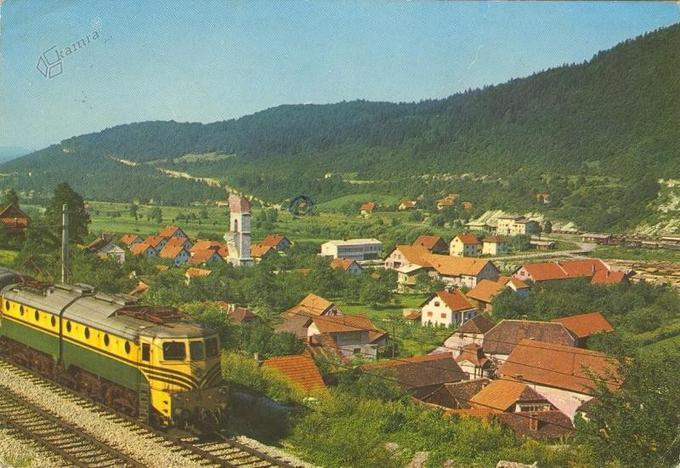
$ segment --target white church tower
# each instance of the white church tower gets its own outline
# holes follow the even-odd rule
[[[233,193],[229,195],[230,224],[229,232],[225,233],[225,238],[228,248],[228,262],[235,266],[253,266],[253,260],[251,257],[251,203],[245,198]]]

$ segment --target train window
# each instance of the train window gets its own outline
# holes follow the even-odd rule
[[[163,360],[172,360],[181,361],[185,359],[186,355],[186,348],[184,342],[164,342],[163,345]]]
[[[130,344],[128,341],[126,341],[124,347],[126,354],[130,354],[131,349]]]
[[[72,329],[71,323],[72,322],[68,321],[66,323],[66,330],[69,332],[71,332],[71,327]]]
[[[214,337],[206,339],[205,343],[206,347],[206,353],[207,357],[213,357],[217,356],[219,351],[218,346],[218,342],[216,337]]]
[[[51,326],[54,327],[56,326],[56,319],[53,315],[51,318]]]
[[[195,361],[200,360],[205,360],[205,352],[204,345],[202,341],[191,341],[189,346],[190,352],[190,358]]]
[[[142,354],[141,359],[144,361],[150,361],[150,345],[147,343],[143,343],[142,346]]]
[[[40,315],[38,310],[36,310],[34,314],[35,321],[39,321]]]
[[[6,311],[9,311],[10,309],[10,305],[9,301],[6,301],[5,303],[5,307]]]
[[[22,306],[24,305],[20,306],[19,311],[21,316],[23,316],[24,312],[24,307]]]
[[[84,335],[86,339],[89,339],[90,337],[90,332],[88,327],[85,327],[84,331]]]
[[[110,342],[110,340],[108,334],[105,334],[103,340],[104,341],[104,345],[108,347]]]

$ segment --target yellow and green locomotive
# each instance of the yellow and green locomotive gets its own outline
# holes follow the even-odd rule
[[[174,308],[140,306],[132,296],[99,293],[87,285],[44,284],[22,278],[9,270],[0,271],[1,300],[0,315],[0,347],[4,355],[15,361],[67,386],[81,391],[113,408],[160,426],[208,431],[218,425],[225,416],[227,398],[221,375],[219,338],[215,332],[190,319]]]

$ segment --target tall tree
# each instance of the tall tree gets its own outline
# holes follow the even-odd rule
[[[52,230],[59,229],[62,223],[62,206],[66,203],[69,217],[69,237],[72,242],[82,242],[85,237],[88,233],[88,225],[90,222],[90,217],[85,207],[83,197],[73,190],[68,183],[62,182],[56,186],[53,197],[48,204],[45,214],[45,221],[50,225]]]

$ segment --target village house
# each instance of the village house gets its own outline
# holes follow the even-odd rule
[[[612,234],[587,233],[586,233],[582,233],[581,238],[582,242],[593,243],[597,244],[606,245],[614,243],[614,239]]]
[[[540,230],[539,222],[531,220],[523,216],[506,215],[508,216],[504,216],[498,217],[496,230],[497,234],[502,235],[514,236],[517,235],[529,235],[538,234]]]
[[[580,278],[592,278],[598,271],[610,269],[608,265],[600,259],[594,258],[586,258],[582,259],[564,260],[553,262],[532,263],[526,264],[517,269],[512,276],[523,281],[531,281],[536,282],[551,281]]]
[[[376,363],[370,363],[359,367],[363,372],[395,380],[407,391],[417,399],[427,396],[445,384],[467,380],[466,375],[461,369],[449,353],[436,354],[389,360],[382,360]]]
[[[152,247],[145,242],[140,243],[133,244],[130,249],[131,255],[142,255],[146,257],[151,257],[157,255],[157,250]]]
[[[330,263],[330,268],[353,274],[357,276],[361,276],[363,272],[362,267],[354,260],[338,258],[339,259],[333,259]]]
[[[172,261],[174,266],[179,266],[189,262],[190,254],[187,245],[187,239],[180,237],[171,237],[170,239],[158,254],[159,257],[168,260]]]
[[[419,399],[421,402],[441,408],[452,409],[471,409],[470,402],[473,396],[483,389],[487,385],[491,382],[486,377],[472,380],[463,380],[458,382],[444,383],[428,394],[422,395]]]
[[[469,379],[475,379],[492,377],[495,367],[495,365],[493,361],[487,358],[481,346],[475,343],[471,343],[464,346],[461,351],[455,359],[458,364],[465,373]]]
[[[489,236],[483,239],[482,244],[482,255],[489,255],[493,256],[500,255],[504,255],[508,253],[509,249],[509,245],[507,241],[504,237],[495,235],[493,236]]]
[[[499,379],[491,382],[470,399],[472,406],[488,408],[503,412],[512,412],[521,413],[528,412],[549,411],[557,409],[546,398],[527,384],[523,382],[506,379]]]
[[[475,235],[467,233],[469,234],[461,234],[456,236],[450,241],[449,248],[449,254],[452,256],[463,256],[467,257],[472,256],[478,256],[481,252],[482,243]]]
[[[612,391],[620,387],[620,376],[618,367],[615,360],[599,352],[535,340],[523,339],[515,346],[507,361],[500,366],[496,373],[501,377],[519,380],[528,384],[573,421],[577,409],[592,398],[597,384],[596,379],[601,377]]]
[[[288,238],[282,235],[278,234],[268,234],[258,245],[265,246],[269,246],[273,247],[277,251],[282,252],[290,248],[292,244]]]
[[[155,256],[164,248],[167,243],[169,239],[164,237],[158,236],[147,236],[144,243],[149,246],[155,250]]]
[[[492,302],[494,298],[505,290],[510,289],[516,293],[519,297],[524,297],[528,296],[529,286],[516,278],[501,276],[496,281],[484,279],[478,282],[476,286],[466,293],[466,296],[474,302],[479,310],[490,312],[492,311]]]
[[[606,269],[602,269],[597,271],[596,271],[591,280],[591,284],[600,285],[609,285],[616,284],[625,283],[629,281],[630,274],[623,271],[614,271]]]
[[[103,234],[86,246],[85,249],[90,252],[95,254],[99,257],[105,259],[110,258],[120,264],[125,263],[125,250],[120,247],[113,242],[113,236],[104,234]]]
[[[206,265],[216,263],[224,262],[225,260],[219,253],[219,249],[205,249],[203,250],[193,250],[190,254],[188,262],[192,265]]]
[[[310,293],[297,304],[284,312],[283,317],[289,317],[299,315],[310,317],[311,316],[330,316],[343,315],[341,310],[332,302],[324,298],[312,293]]]
[[[575,315],[554,319],[551,321],[560,323],[568,329],[577,340],[577,346],[584,347],[587,343],[588,338],[599,333],[609,333],[614,331],[614,329],[607,319],[599,312],[588,313]]]
[[[437,210],[441,210],[448,207],[454,206],[455,202],[459,199],[459,194],[450,194],[445,197],[441,199],[437,200],[436,204]]]
[[[139,235],[133,234],[124,234],[120,239],[120,243],[124,245],[126,249],[131,249],[132,246],[136,244],[141,243],[144,241]]]
[[[524,320],[503,320],[485,333],[482,346],[486,355],[501,363],[506,360],[518,343],[525,339],[529,339],[554,344],[576,348],[577,342],[576,338],[562,323]]]
[[[376,239],[369,239],[332,240],[321,244],[321,256],[336,258],[344,258],[359,261],[374,259],[379,259],[382,248],[382,243]]]
[[[376,204],[373,202],[366,202],[360,205],[360,214],[366,216],[372,214],[376,207]]]
[[[387,334],[377,330],[371,321],[366,317],[358,315],[317,315],[309,317],[311,321],[307,328],[307,342],[311,351],[315,353],[315,348],[331,348],[340,358],[347,359],[355,356],[365,359],[377,360],[378,350],[384,346],[387,338]]]
[[[474,205],[472,202],[468,201],[464,201],[462,202],[461,203],[461,208],[464,210],[469,210],[473,209]]]
[[[460,290],[455,289],[451,291],[441,290],[431,295],[421,306],[421,321],[422,325],[441,326],[447,327],[461,324],[478,314],[478,311],[470,302]]]
[[[30,218],[17,206],[13,204],[10,204],[0,212],[0,223],[7,231],[11,235],[15,235],[23,233],[30,223]]]
[[[443,238],[439,236],[429,235],[420,235],[411,245],[415,247],[420,247],[425,248],[428,252],[436,254],[448,254],[449,250],[449,246]]]
[[[384,261],[384,268],[397,271],[397,284],[398,290],[403,291],[415,285],[417,276],[423,272],[453,287],[463,287],[472,288],[482,279],[495,279],[499,278],[499,272],[493,263],[487,260],[431,254],[425,247],[417,247],[409,245],[398,245]]]
[[[398,210],[401,211],[409,210],[414,209],[416,208],[417,202],[412,200],[403,200],[398,206]]]
[[[507,412],[498,412],[490,415],[489,420],[494,421],[503,426],[511,430],[519,437],[527,437],[540,440],[551,441],[555,441],[571,437],[575,432],[573,424],[570,418],[560,410],[556,409],[547,411]]]
[[[539,239],[535,239],[533,238],[529,240],[529,246],[534,249],[540,251],[545,251],[554,250],[556,247],[556,242],[551,240]]]
[[[478,314],[463,323],[454,333],[445,340],[444,345],[444,349],[452,352],[454,357],[457,357],[462,351],[464,347],[471,344],[482,345],[485,334],[497,324],[486,314]]]
[[[312,357],[307,355],[289,355],[273,357],[265,360],[262,365],[265,368],[272,369],[279,373],[305,393],[324,391],[326,388],[324,381]]]
[[[228,248],[226,243],[217,241],[209,240],[197,240],[189,250],[192,255],[196,252],[200,251],[209,250],[213,250],[217,252],[222,259],[226,259],[228,255]]]
[[[167,226],[159,232],[158,236],[163,238],[168,239],[176,237],[188,239],[188,235],[180,228],[176,226],[172,225],[171,226]]]
[[[211,270],[193,267],[189,267],[185,272],[185,281],[188,286],[192,279],[196,278],[205,277],[209,276],[212,272]]]
[[[254,260],[254,261],[258,263],[267,258],[275,257],[278,254],[274,246],[268,245],[255,244],[251,246],[251,256]]]

